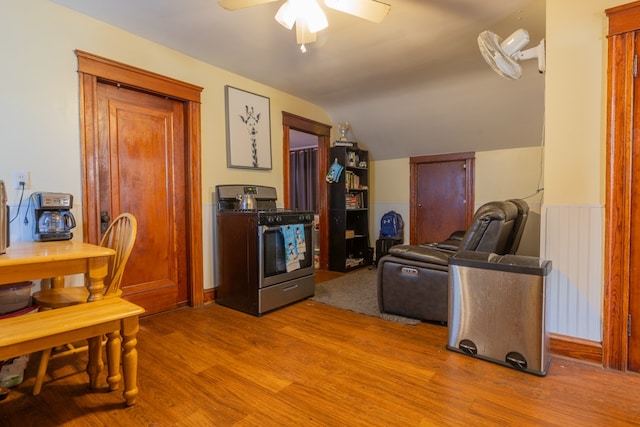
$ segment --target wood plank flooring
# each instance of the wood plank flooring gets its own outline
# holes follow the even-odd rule
[[[401,325],[306,300],[258,318],[213,304],[197,309],[185,308],[144,318],[138,338],[140,395],[136,406],[126,408],[120,390],[110,393],[106,387],[95,392],[88,391],[84,365],[85,355],[53,360],[42,393],[34,398],[31,394],[37,358],[33,356],[22,384],[13,389],[7,400],[0,402],[0,426],[427,426],[540,425],[581,426],[640,425],[640,374],[613,371],[562,359],[553,359],[547,377],[537,377],[446,350],[447,332],[445,327],[423,323],[417,326]]]

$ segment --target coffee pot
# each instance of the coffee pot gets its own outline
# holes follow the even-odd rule
[[[75,220],[71,213],[66,211],[51,210],[53,211],[48,211],[42,212],[38,221],[38,228],[41,233],[61,233],[69,231],[76,226]]]
[[[240,202],[240,209],[245,210],[255,210],[257,207],[256,200],[253,194],[239,194],[238,193],[237,198]]]
[[[46,192],[35,192],[31,194],[29,204],[32,208],[33,228],[33,241],[42,241],[67,240],[74,238],[71,230],[76,226],[76,222],[71,210],[73,206],[73,196],[68,193]]]

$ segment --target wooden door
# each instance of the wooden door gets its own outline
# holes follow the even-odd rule
[[[474,153],[462,153],[460,154],[442,155],[411,158],[411,212],[410,221],[411,225],[410,240],[411,244],[417,244],[441,241],[445,239],[453,232],[457,230],[465,230],[468,225],[473,214],[473,167]]]
[[[640,83],[637,77],[637,59],[640,52],[640,1],[605,10],[609,20],[608,48],[607,133],[606,159],[605,250],[605,261],[602,360],[605,367],[624,370],[640,371],[640,261],[640,164],[640,99]]]
[[[186,270],[186,210],[184,193],[185,183],[185,160],[183,103],[175,100],[107,83],[99,83],[97,92],[98,108],[98,180],[100,213],[106,212],[111,219],[123,212],[133,213],[139,222],[137,240],[126,268],[121,286],[125,298],[143,306],[149,312],[163,311],[187,304]]]
[[[200,106],[200,99],[203,88],[76,49],[80,87],[80,119],[82,155],[82,208],[84,241],[97,244],[100,239],[102,201],[105,191],[101,184],[118,187],[109,193],[109,208],[113,205],[122,210],[155,204],[149,202],[155,193],[171,195],[177,203],[160,207],[169,213],[167,219],[180,219],[175,223],[164,223],[165,235],[175,243],[184,238],[184,246],[166,249],[166,253],[180,253],[181,260],[159,258],[163,255],[160,238],[164,234],[149,226],[140,224],[136,246],[140,245],[150,250],[160,249],[158,255],[143,253],[151,266],[161,261],[169,266],[159,265],[161,270],[179,277],[177,287],[186,287],[186,297],[172,285],[174,278],[153,281],[161,287],[153,297],[150,289],[145,289],[146,283],[137,283],[136,289],[127,291],[130,296],[126,297],[144,306],[149,314],[187,303],[193,306],[201,306],[205,300],[205,293],[211,301],[214,291],[204,292],[203,259]],[[174,148],[183,145],[182,153],[172,153],[167,148],[163,149],[172,161],[157,166],[166,168],[172,178],[156,183],[148,192],[152,175],[141,177],[144,182],[136,182],[125,187],[115,173],[114,168],[132,179],[136,168],[152,166],[144,163],[145,157],[134,151],[127,153],[136,164],[103,164],[119,161],[121,156],[117,151],[104,156],[104,119],[109,115],[99,111],[98,87],[103,84],[119,86],[140,94],[157,94],[150,107],[132,105],[131,111],[154,110],[153,104],[159,100],[176,100],[183,105],[178,114],[176,102],[170,101],[171,108],[159,108],[147,117],[140,113],[141,120],[156,120],[161,115],[181,114],[184,130],[177,138],[182,138],[182,142],[177,143],[173,116],[165,129],[170,132],[163,137],[158,136],[158,141],[170,140]],[[148,221],[146,214],[135,211],[139,223]],[[109,170],[109,178],[104,178],[104,168]],[[135,197],[141,198],[136,207]],[[182,156],[182,164],[175,160]],[[109,212],[111,220],[115,213]]]

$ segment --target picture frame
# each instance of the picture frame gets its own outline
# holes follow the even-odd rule
[[[270,98],[227,85],[225,85],[225,94],[226,128],[227,144],[227,167],[232,168],[239,168],[261,170],[272,170],[270,115]]]

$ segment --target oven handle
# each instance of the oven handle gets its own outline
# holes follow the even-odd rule
[[[279,226],[263,226],[265,225],[261,226],[261,229],[263,233],[266,232],[276,231],[280,232],[281,231],[281,227]],[[304,228],[311,227],[312,224],[310,223],[303,223]],[[291,225],[295,225],[293,224],[288,224]]]

